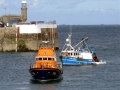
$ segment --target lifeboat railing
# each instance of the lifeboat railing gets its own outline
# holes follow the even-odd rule
[[[30,66],[30,68],[48,68],[42,64],[38,66],[34,67],[35,63],[31,63]]]
[[[52,63],[46,63],[48,64],[44,63],[36,65],[34,64],[36,63],[31,63],[30,66],[30,68],[54,68],[59,67],[57,68],[62,69],[62,63],[57,63],[54,65],[50,64]]]

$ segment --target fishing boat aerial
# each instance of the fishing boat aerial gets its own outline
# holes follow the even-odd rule
[[[47,46],[47,47],[45,46],[43,46],[39,48],[38,51],[38,52],[35,58],[35,63],[33,64],[31,64],[29,71],[31,75],[33,78],[33,80],[39,80],[40,82],[44,82],[54,80],[60,80],[64,77],[62,77],[63,72],[62,68],[62,64],[57,61],[57,58],[55,52],[53,48]],[[49,42],[47,41],[42,41],[46,44]]]
[[[102,64],[106,64],[106,62],[98,59],[98,58],[96,54],[93,49],[89,46],[87,42],[88,38],[89,37],[87,37],[83,39],[77,44],[74,46],[71,45],[71,36],[73,35],[69,34],[67,40],[66,38],[66,42],[62,50],[59,55],[59,57],[61,60],[64,66],[65,65],[95,65]]]

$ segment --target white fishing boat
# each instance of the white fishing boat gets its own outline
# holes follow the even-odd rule
[[[83,39],[77,44],[74,46],[71,45],[71,38],[72,34],[70,34],[66,40],[66,42],[62,50],[59,55],[60,58],[64,66],[65,65],[90,65],[97,64],[95,65],[102,64],[106,64],[106,62],[98,59],[96,54],[93,49],[89,46],[87,42],[88,38],[89,37],[87,37]]]

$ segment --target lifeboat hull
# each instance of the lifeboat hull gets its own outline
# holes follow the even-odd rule
[[[38,80],[44,81],[57,80],[61,80],[62,78],[62,71],[59,69],[54,68],[42,69],[35,68],[31,68],[29,71],[33,79]]]

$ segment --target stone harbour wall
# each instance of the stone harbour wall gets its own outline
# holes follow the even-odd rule
[[[54,30],[52,30],[49,28],[47,28],[41,29],[41,33],[35,34],[20,34],[19,32],[19,28],[13,27],[2,27],[4,28],[0,28],[0,51],[7,52],[11,52],[11,51],[15,52],[16,51],[16,47],[18,52],[26,52],[33,51],[37,51],[38,49],[42,44],[43,47],[42,41],[46,41],[46,40],[50,41],[48,45],[50,47],[54,47],[56,51],[58,49],[59,49],[58,39],[58,35],[57,28],[54,28]],[[17,32],[17,48],[16,46],[16,31]],[[48,35],[46,36],[45,34],[47,33]],[[50,43],[54,43],[54,45],[52,44]]]

